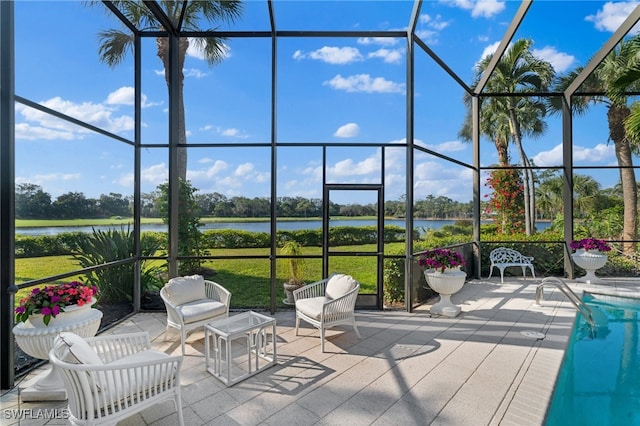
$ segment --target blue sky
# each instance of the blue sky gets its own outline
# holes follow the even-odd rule
[[[363,145],[353,148],[334,146],[327,149],[327,177],[332,183],[381,183],[382,159],[380,150],[365,143],[404,143],[406,135],[406,42],[400,38],[312,38],[280,38],[278,42],[278,81],[277,136],[280,142],[320,142]],[[203,192],[217,192],[227,196],[268,197],[270,176],[269,148],[241,147],[250,143],[265,143],[270,141],[270,39],[237,38],[229,40],[227,60],[210,68],[196,49],[189,50],[184,71],[186,122],[189,144],[232,143],[238,147],[192,149],[189,153],[188,178]],[[98,61],[98,30],[120,28],[118,21],[100,8],[88,8],[80,1],[17,1],[16,6],[16,94],[125,137],[134,138],[132,55],[113,69]],[[35,183],[55,197],[72,190],[93,197],[112,192],[130,196],[133,191],[133,150],[127,146],[19,104],[16,108],[16,183]],[[535,1],[515,36],[534,39],[534,54],[551,62],[559,74],[587,63],[638,2],[562,1]],[[496,48],[520,3],[513,1],[424,1],[417,29],[419,37],[467,83],[472,83],[475,63]],[[415,65],[415,136],[417,143],[471,164],[471,146],[456,136],[463,120],[462,90],[430,57],[418,49]],[[359,1],[351,2],[275,1],[275,21],[279,30],[406,30],[413,4],[409,1]],[[148,144],[168,142],[168,102],[161,61],[156,57],[155,38],[143,40],[142,97],[142,142]],[[284,147],[278,150],[278,195],[321,198],[322,154],[321,148]],[[462,202],[471,201],[471,171],[421,153],[415,157],[415,198],[443,195]],[[613,146],[609,144],[605,108],[593,106],[586,116],[574,119],[574,164],[586,166],[616,165]],[[524,141],[525,150],[538,166],[561,165],[561,125],[559,117],[548,117],[548,130],[540,139]],[[385,149],[384,162],[387,200],[396,200],[406,193],[404,148]],[[142,191],[150,192],[167,179],[168,159],[166,148],[147,148],[142,153]],[[225,29],[268,31],[267,1],[247,1],[242,19]],[[605,188],[616,184],[618,171],[580,170],[597,178]],[[481,163],[488,166],[498,161],[492,143],[481,142]],[[350,194],[335,202],[372,202],[368,199],[353,200]],[[519,161],[516,150],[510,150],[513,164]]]

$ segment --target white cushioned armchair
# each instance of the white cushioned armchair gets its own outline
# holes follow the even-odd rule
[[[187,332],[203,327],[207,323],[215,319],[228,317],[231,293],[218,283],[206,280],[200,275],[189,276],[172,278],[160,291],[161,297],[165,304],[167,312],[167,326],[165,334],[165,340],[170,328],[175,328],[180,331],[182,355],[185,353],[185,343]]]
[[[300,319],[320,329],[321,349],[324,353],[325,330],[338,325],[349,324],[353,326],[356,335],[360,338],[360,334],[355,321],[355,305],[360,286],[358,281],[349,275],[341,274],[334,274],[327,278],[301,287],[293,292],[296,312],[296,336],[298,332]]]
[[[50,362],[61,376],[68,395],[69,419],[70,423],[76,425],[89,425],[108,424],[112,425],[136,413],[162,402],[173,400],[180,426],[184,424],[182,409],[180,375],[183,356],[170,356],[163,352],[152,349],[148,332],[143,332],[115,335],[105,335],[85,339],[71,332],[62,332],[54,340],[54,345],[49,354]]]

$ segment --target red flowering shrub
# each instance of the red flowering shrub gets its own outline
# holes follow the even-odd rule
[[[487,213],[495,213],[495,222],[497,226],[498,233],[503,234],[513,234],[525,232],[524,211],[524,187],[519,172],[513,169],[498,169],[491,172],[485,185],[490,187],[493,191],[489,200]]]

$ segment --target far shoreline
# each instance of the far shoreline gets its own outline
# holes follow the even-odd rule
[[[115,218],[71,219],[15,219],[15,228],[63,227],[84,226],[112,226],[117,225],[126,226],[132,224],[133,218]],[[271,220],[268,217],[260,218],[245,218],[223,217],[218,218],[208,217],[204,217],[199,220],[204,224],[209,223],[244,223],[267,222]],[[332,216],[331,219],[347,221],[350,220],[375,220],[376,216]],[[464,218],[436,218],[434,217],[422,218],[415,217],[414,220],[442,221],[455,221],[470,222],[472,219]],[[278,218],[278,222],[309,221],[316,221],[323,219],[320,217],[308,217],[304,218],[290,217]],[[141,224],[162,224],[163,222],[161,218],[141,218]],[[393,220],[402,220],[405,218],[388,216],[384,219]],[[552,220],[546,219],[540,219],[536,222],[544,223],[548,223]],[[481,219],[484,221],[491,219]]]
[[[115,218],[71,219],[15,219],[15,228],[59,227],[86,226],[110,226],[119,225],[126,226],[133,223],[133,218]],[[226,217],[204,217],[200,218],[200,223],[243,223],[266,222],[270,221],[269,217],[246,218]],[[322,220],[322,217],[285,217],[277,219],[282,222],[293,221],[315,221]],[[376,216],[332,216],[332,219],[339,220],[374,220]],[[162,218],[141,218],[141,224],[163,224]],[[385,217],[385,219],[401,219],[403,218]],[[432,219],[435,220],[451,220],[449,219]]]

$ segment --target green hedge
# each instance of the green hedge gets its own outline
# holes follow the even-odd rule
[[[66,255],[70,254],[75,247],[75,242],[80,235],[85,235],[81,232],[65,232],[55,235],[27,236],[17,234],[15,238],[15,257],[36,257],[47,256]]]
[[[21,258],[66,255],[72,254],[77,237],[88,234],[80,232],[72,232],[54,235],[34,236],[16,235],[15,250],[15,256]],[[202,232],[202,244],[207,248],[263,248],[270,247],[271,242],[269,233],[227,229],[207,230]],[[354,227],[349,226],[331,227],[330,240],[330,245],[353,245],[372,244],[377,242],[377,226]],[[321,229],[290,231],[283,230],[277,231],[276,243],[280,248],[286,241],[295,241],[305,247],[321,247],[323,243],[322,233]],[[394,225],[384,227],[384,241],[388,243],[404,241],[405,233],[404,228]],[[167,234],[163,232],[144,232],[145,237],[157,240],[161,250],[167,250]]]

